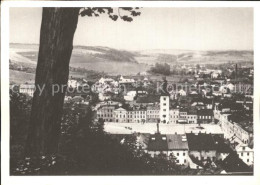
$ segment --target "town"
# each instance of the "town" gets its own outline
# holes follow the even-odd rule
[[[156,64],[148,71],[132,75],[103,75],[99,78],[91,81],[86,78],[69,77],[64,103],[64,110],[75,112],[76,119],[63,119],[61,127],[61,135],[69,134],[68,125],[76,123],[85,112],[92,111],[90,119],[94,130],[98,124],[102,123],[106,134],[119,138],[118,143],[123,145],[128,136],[134,136],[136,140],[135,145],[138,150],[153,157],[163,156],[168,160],[173,160],[175,164],[182,167],[196,170],[214,167],[220,168],[219,174],[252,174],[254,162],[253,133],[253,79],[254,73],[253,66],[246,63],[229,63],[224,64],[209,65],[197,64],[187,64],[171,66],[167,64]],[[34,82],[27,82],[15,87],[18,92],[32,97],[35,90]],[[12,83],[9,88],[14,89]],[[174,78],[181,75],[183,78]]]

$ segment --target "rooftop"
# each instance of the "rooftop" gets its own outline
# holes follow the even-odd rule
[[[166,135],[167,139],[168,147],[169,150],[188,150],[188,145],[186,135],[172,134],[168,135]]]
[[[235,152],[232,152],[229,156],[225,158],[223,162],[221,164],[222,168],[227,172],[237,172],[235,173],[242,172],[249,172],[253,173],[253,170],[248,167],[247,164],[244,163],[238,156]]]
[[[213,139],[212,135],[211,134],[197,133],[199,134],[188,133],[187,135],[186,133],[188,144],[188,146],[191,151],[193,150],[197,151],[206,150],[216,150],[217,148]]]
[[[148,148],[147,149],[151,151],[167,151],[168,149],[168,147],[166,135],[162,135],[162,134],[157,133],[155,134],[150,135],[148,146]]]

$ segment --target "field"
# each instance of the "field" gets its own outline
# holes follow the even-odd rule
[[[220,51],[203,51],[181,50],[155,50],[133,51],[118,50],[116,49],[105,47],[79,46],[74,46],[70,63],[70,66],[74,68],[80,68],[110,75],[135,75],[141,72],[145,72],[156,63],[168,63],[169,65],[180,64],[201,64],[205,63],[210,64],[217,64],[230,62],[234,63],[247,62],[253,62],[254,52],[252,51],[236,51],[232,50]],[[19,65],[30,67],[35,67],[38,56],[38,45],[32,44],[14,44],[10,43],[10,61]],[[26,80],[34,79],[34,75],[21,72],[10,71],[10,80],[18,82]],[[182,77],[178,76],[168,76],[167,80],[177,82]],[[71,72],[70,76],[77,77],[86,77],[86,75],[76,72]],[[162,80],[162,75],[152,75],[150,79],[157,80]]]
[[[28,73],[20,71],[9,70],[9,73],[10,83],[19,84],[26,83],[24,82],[34,81],[35,79],[35,75],[31,73]]]

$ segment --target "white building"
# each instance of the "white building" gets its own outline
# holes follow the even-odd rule
[[[166,124],[170,123],[169,122],[169,113],[170,115],[169,110],[169,96],[161,96],[160,99],[160,122]]]
[[[124,78],[122,75],[119,79],[119,83],[133,83],[136,81],[134,79],[130,78]]]
[[[32,97],[33,97],[34,91],[35,91],[35,87],[34,83],[24,83],[26,84],[21,84],[19,89],[19,93],[27,94]]]
[[[101,77],[99,81],[98,82],[98,83],[103,84],[108,83],[112,83],[116,81],[111,78],[105,78]]]
[[[182,89],[177,92],[181,95],[179,96],[186,96],[188,94]]]
[[[254,164],[254,153],[253,149],[252,149],[245,144],[244,144],[237,146],[236,149],[238,155],[240,159],[242,159],[244,163],[245,163],[249,166]]]
[[[189,162],[188,145],[186,135],[170,134],[172,135],[166,135],[167,139],[168,149],[168,157],[171,158],[175,158],[175,160],[176,164],[188,166]]]
[[[136,91],[130,91],[126,93],[128,94],[124,96],[124,99],[127,101],[133,101],[135,96],[137,95]]]
[[[150,106],[147,107],[147,122],[156,123],[157,123],[157,122],[160,118],[160,106],[157,104]]]
[[[169,122],[171,124],[176,124],[179,118],[179,109],[170,109],[170,114],[169,119],[170,117]]]
[[[73,79],[69,79],[68,82],[68,87],[73,88],[77,88],[78,87],[78,83],[77,80]]]

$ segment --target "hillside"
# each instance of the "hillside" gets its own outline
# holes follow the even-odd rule
[[[204,51],[182,50],[178,50],[174,49],[170,50],[154,50],[132,51],[120,50],[107,47],[89,46],[74,46],[71,59],[70,66],[76,68],[83,68],[100,72],[104,72],[108,74],[135,74],[149,70],[151,66],[157,63],[166,63],[173,64],[177,62],[183,64],[210,63],[214,64],[225,63],[230,61],[235,62],[253,62],[253,58],[254,54],[253,51],[238,51],[234,50],[218,51]],[[15,63],[31,67],[35,66],[38,56],[38,45],[34,44],[16,44],[10,43],[10,60]]]

